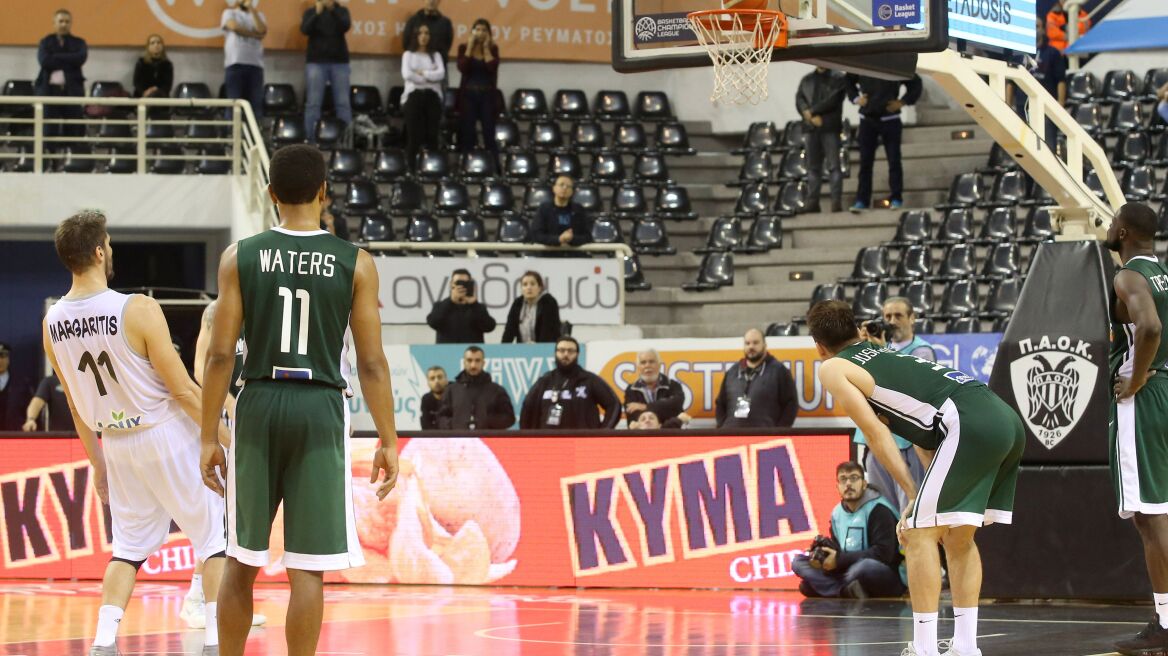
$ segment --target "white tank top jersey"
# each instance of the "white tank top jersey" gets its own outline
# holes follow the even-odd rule
[[[59,376],[65,380],[80,418],[91,430],[106,433],[137,430],[162,424],[181,413],[181,409],[148,359],[134,350],[125,338],[124,309],[132,296],[108,290],[83,298],[58,300],[45,315],[51,345],[60,369]]]

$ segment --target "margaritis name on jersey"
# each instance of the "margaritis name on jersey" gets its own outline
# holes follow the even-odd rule
[[[285,273],[301,275],[313,275],[333,278],[335,269],[335,255],[312,251],[308,252],[274,249],[259,249],[261,273]]]
[[[118,317],[113,315],[103,315],[74,318],[75,319],[47,323],[51,341],[55,344],[66,339],[75,338],[79,339],[91,336],[104,335],[117,335],[119,330]]]

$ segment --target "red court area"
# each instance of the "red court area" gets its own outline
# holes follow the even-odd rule
[[[765,655],[860,656],[898,654],[911,635],[911,611],[904,600],[808,600],[793,592],[444,587],[439,586],[328,586],[325,621],[318,655],[404,654],[433,656],[498,655]],[[984,605],[981,615],[980,646],[985,655],[1109,655],[1111,641],[1137,632],[1152,610],[1136,606],[1025,604]],[[99,583],[43,583],[11,582],[0,584],[0,654],[38,656],[85,654],[92,638],[100,596]],[[137,588],[118,637],[122,655],[200,654],[203,631],[188,629],[178,617],[185,586],[149,583]],[[281,586],[262,586],[256,592],[256,610],[271,618],[265,627],[252,629],[246,654],[285,655],[283,629],[288,590]],[[952,621],[943,619],[939,637],[950,637]]]

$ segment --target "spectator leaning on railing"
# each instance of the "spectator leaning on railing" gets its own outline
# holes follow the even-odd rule
[[[86,41],[71,33],[72,15],[67,9],[60,9],[54,15],[54,33],[48,35],[39,42],[37,56],[40,69],[35,82],[35,94],[41,96],[84,97],[85,91],[82,67],[87,60],[88,52]],[[81,105],[47,105],[44,110],[46,137],[66,136],[75,137],[84,135],[84,127],[80,125],[69,125],[63,128],[51,119],[82,119]]]

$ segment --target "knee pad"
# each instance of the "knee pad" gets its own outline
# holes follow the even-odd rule
[[[124,558],[116,557],[111,558],[111,562],[115,561],[122,562],[134,567],[137,572],[146,561],[146,559],[136,561],[130,560]]]

